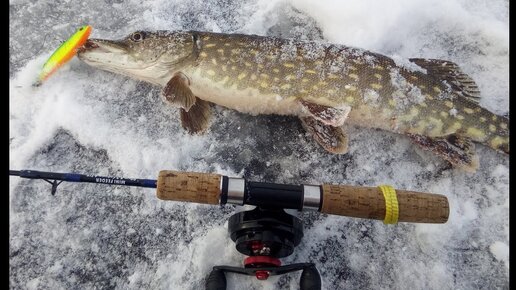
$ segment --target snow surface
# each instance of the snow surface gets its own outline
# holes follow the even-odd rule
[[[324,289],[508,289],[509,233],[509,161],[507,156],[479,145],[480,170],[474,174],[453,170],[442,170],[446,165],[442,160],[413,146],[407,138],[376,130],[348,127],[350,139],[349,154],[339,156],[326,153],[306,135],[296,118],[273,116],[254,117],[217,107],[210,130],[203,136],[190,136],[180,128],[178,111],[162,102],[157,87],[89,67],[75,58],[39,88],[30,87],[45,60],[78,26],[90,24],[95,38],[120,38],[138,29],[192,29],[219,32],[234,32],[328,41],[366,49],[389,55],[448,59],[455,62],[478,83],[482,94],[481,105],[499,114],[508,114],[508,38],[508,0],[400,0],[396,1],[278,0],[154,0],[146,1],[128,0],[56,1],[10,0],[10,168],[82,173],[155,179],[161,169],[214,172],[253,180],[301,184],[334,183],[375,186],[386,183],[398,188],[445,194],[449,199],[451,209],[449,221],[444,225],[412,224],[385,225],[381,222],[300,212],[305,224],[305,237],[294,253],[282,262],[287,263],[313,261],[321,273]],[[236,251],[227,233],[227,220],[239,207],[219,207],[159,201],[151,189],[67,183],[61,185],[56,196],[51,196],[48,183],[10,177],[10,284],[13,289],[201,289],[212,266],[224,264],[238,266],[245,257]],[[262,281],[236,275],[228,275],[228,289],[298,289],[299,272]]]

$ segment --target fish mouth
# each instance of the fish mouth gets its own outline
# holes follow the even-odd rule
[[[154,74],[168,71],[168,67],[161,65],[158,58],[153,61],[145,61],[145,59],[137,59],[133,57],[130,47],[122,41],[98,39],[88,39],[82,46],[77,49],[77,57],[82,61],[91,66],[108,71],[142,79],[148,79],[153,83],[153,77],[148,74]]]
[[[141,65],[132,59],[130,54],[125,44],[120,41],[97,39],[88,39],[82,46],[77,49],[77,57],[82,61],[90,65],[112,71],[122,69],[136,69],[141,67]]]
[[[86,51],[94,49],[99,48],[98,44],[93,40],[88,39],[82,46],[77,49],[77,53],[80,54],[86,52]]]
[[[124,45],[117,41],[108,40],[100,39],[88,39],[82,46],[78,48],[77,52],[79,56],[85,53],[94,51],[100,53],[126,53],[127,51]]]

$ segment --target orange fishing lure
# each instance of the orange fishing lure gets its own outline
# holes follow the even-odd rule
[[[56,71],[60,67],[67,62],[77,53],[77,49],[85,43],[91,33],[92,29],[90,25],[86,25],[81,27],[67,40],[55,51],[45,63],[36,83],[35,82],[35,86],[38,86]]]

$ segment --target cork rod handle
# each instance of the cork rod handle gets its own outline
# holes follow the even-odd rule
[[[168,170],[164,170],[159,172],[157,183],[157,198],[164,200],[168,200],[199,203],[208,204],[219,204],[220,190],[222,175],[205,173],[172,171]]]
[[[384,195],[379,187],[370,187],[339,185],[322,185],[322,203],[320,211],[324,213],[351,217],[384,220],[386,215],[386,201]],[[396,190],[396,195],[399,209],[398,222],[435,223],[444,223],[448,220],[449,212],[449,205],[446,196],[435,194],[417,192],[401,190]]]

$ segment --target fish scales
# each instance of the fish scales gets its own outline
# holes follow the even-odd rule
[[[447,135],[464,128],[468,137],[480,143],[493,138],[503,131],[502,127],[508,127],[507,120],[499,118],[498,122],[492,120],[493,113],[457,95],[441,81],[420,71],[397,66],[393,60],[387,57],[360,49],[337,45],[306,43],[267,37],[204,33],[201,37],[203,45],[198,67],[191,69],[192,75],[204,79],[198,83],[206,84],[211,82],[216,83],[233,92],[255,89],[259,92],[248,97],[266,99],[269,95],[279,100],[300,98],[330,106],[346,104],[353,107],[347,122],[363,126],[373,125],[382,129],[403,133],[423,134],[431,137]],[[272,113],[281,114],[284,109],[266,106],[260,113]],[[478,122],[480,115],[491,121],[484,124]],[[375,93],[378,97],[371,101],[365,97]],[[410,96],[411,91],[416,90],[419,96]],[[498,130],[488,130],[492,123]],[[255,108],[249,108],[249,113],[254,113]],[[393,79],[392,75],[398,75],[398,79]],[[214,99],[214,103],[225,102]],[[193,80],[192,87],[196,87]],[[224,64],[227,68],[222,70]],[[206,97],[210,98],[208,91]]]
[[[465,146],[467,139],[479,142],[508,154],[509,130],[508,118],[494,114],[473,101],[477,91],[474,82],[453,63],[440,60],[413,59],[402,61],[362,49],[340,45],[252,35],[197,32],[135,32],[124,39],[116,41],[104,40],[90,40],[79,53],[79,58],[94,66],[163,86],[166,100],[183,108],[182,120],[193,120],[188,115],[190,107],[196,99],[213,103],[250,114],[271,114],[294,115],[301,118],[314,117],[320,122],[307,122],[319,126],[339,126],[344,122],[360,126],[377,128],[407,135],[420,145],[445,157],[449,150],[459,150],[458,155],[464,157],[471,146]],[[340,141],[346,139],[342,131],[326,130],[328,134],[342,134]],[[121,54],[120,63],[116,64],[115,54]],[[464,139],[449,139],[453,135]],[[104,56],[109,50],[110,59]],[[315,139],[321,144],[325,141]]]

